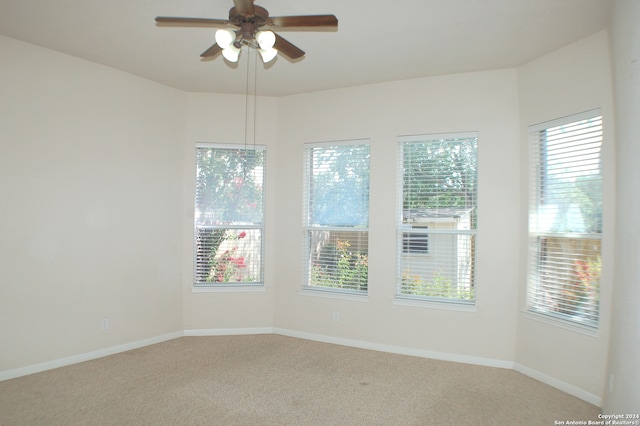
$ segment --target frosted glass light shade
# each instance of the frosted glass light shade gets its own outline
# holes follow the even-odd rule
[[[225,49],[232,45],[233,41],[235,41],[236,35],[234,31],[227,29],[218,29],[215,34],[215,40],[220,48]]]
[[[261,56],[264,63],[267,63],[274,59],[277,56],[278,50],[272,48],[270,49],[260,49],[258,50]]]
[[[240,51],[240,49],[235,46],[233,44],[222,50],[222,54],[224,58],[231,62],[237,62],[239,57]]]
[[[260,31],[256,33],[256,39],[261,49],[266,50],[273,48],[276,40],[275,34],[271,31],[265,30],[267,31]]]

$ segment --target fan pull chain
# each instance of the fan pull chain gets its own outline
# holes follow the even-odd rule
[[[247,48],[247,69],[246,76],[245,107],[245,132],[244,136],[245,152],[248,150],[248,138],[249,134],[248,130],[250,113],[249,110],[249,97],[250,87],[249,83],[250,79],[250,65],[251,59],[254,63],[253,78],[253,103],[252,107],[253,123],[253,131],[252,129],[253,137],[253,149],[256,150],[256,133],[257,111],[257,51],[254,49]],[[252,49],[254,54],[253,59],[251,57]]]
[[[253,86],[254,90],[254,94],[253,101],[254,101],[253,108],[253,116],[254,120],[253,131],[253,148],[255,154],[256,144],[256,138],[257,116],[257,73],[258,65],[257,67],[258,59],[257,49],[254,49],[254,82]]]
[[[247,153],[247,139],[248,135],[249,115],[249,74],[250,70],[249,66],[250,58],[250,49],[247,48],[247,67],[245,87],[245,129],[244,136],[245,154],[246,157]],[[254,125],[255,127],[255,122]]]

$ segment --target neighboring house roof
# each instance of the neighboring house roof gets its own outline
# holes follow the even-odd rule
[[[430,209],[412,209],[403,211],[403,222],[426,222],[445,219],[459,219],[469,214],[474,209],[473,207],[467,208],[459,208],[454,207],[450,208]]]

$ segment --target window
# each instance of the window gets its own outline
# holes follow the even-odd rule
[[[429,254],[429,237],[428,233],[407,232],[403,232],[402,245],[404,254]],[[427,230],[429,226],[425,226],[421,227],[416,227],[415,229],[421,228]]]
[[[602,199],[601,149],[603,130],[602,118],[599,109],[530,127],[530,180],[528,307],[531,311],[594,328],[598,327],[600,273],[601,267]]]
[[[196,148],[196,178],[194,228],[195,237],[194,260],[194,286],[199,287],[258,285],[263,284],[263,224],[265,148],[260,146],[248,148],[229,145],[198,144]]]
[[[475,250],[477,226],[477,135],[473,133],[460,134],[409,136],[399,138],[399,156],[398,179],[402,195],[397,229],[398,243],[398,282],[397,297],[461,303],[475,303]]]
[[[369,141],[351,141],[342,143],[305,144],[305,201],[304,218],[306,249],[304,267],[306,273],[305,288],[363,293],[367,293],[368,281],[368,219],[369,197]]]

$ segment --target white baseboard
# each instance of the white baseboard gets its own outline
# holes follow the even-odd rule
[[[184,333],[179,331],[133,342],[105,348],[90,352],[53,360],[28,366],[10,370],[0,371],[0,381],[7,380],[40,372],[70,365],[95,359],[123,352],[182,337]]]
[[[525,375],[585,401],[598,407],[602,407],[602,398],[589,392],[517,363],[509,361],[478,357],[422,350],[397,346],[387,345],[315,334],[285,329],[275,328],[274,333],[292,337],[366,349],[412,356],[456,362],[515,370]]]
[[[184,330],[184,336],[216,336],[239,335],[271,334],[275,334],[274,328],[270,327],[261,327],[257,328],[243,328],[221,329],[196,329]]]
[[[585,401],[598,407],[602,407],[602,398],[577,387],[561,381],[557,379],[535,370],[517,363],[515,363],[514,370],[532,378]]]
[[[346,346],[391,353],[455,362],[508,369],[512,369],[594,405],[602,407],[602,398],[589,392],[517,363],[510,361],[422,350],[404,347],[309,333],[293,330],[269,327],[257,327],[255,328],[208,329],[193,329],[176,332],[85,353],[10,370],[0,371],[0,381],[11,379],[99,358],[186,336],[218,336],[264,334],[278,334],[286,336]]]
[[[514,363],[510,361],[445,353],[439,352],[422,350],[398,346],[388,345],[356,340],[340,338],[285,329],[275,328],[274,333],[282,335],[327,343],[391,353],[455,362],[485,366],[509,369],[514,369]]]

